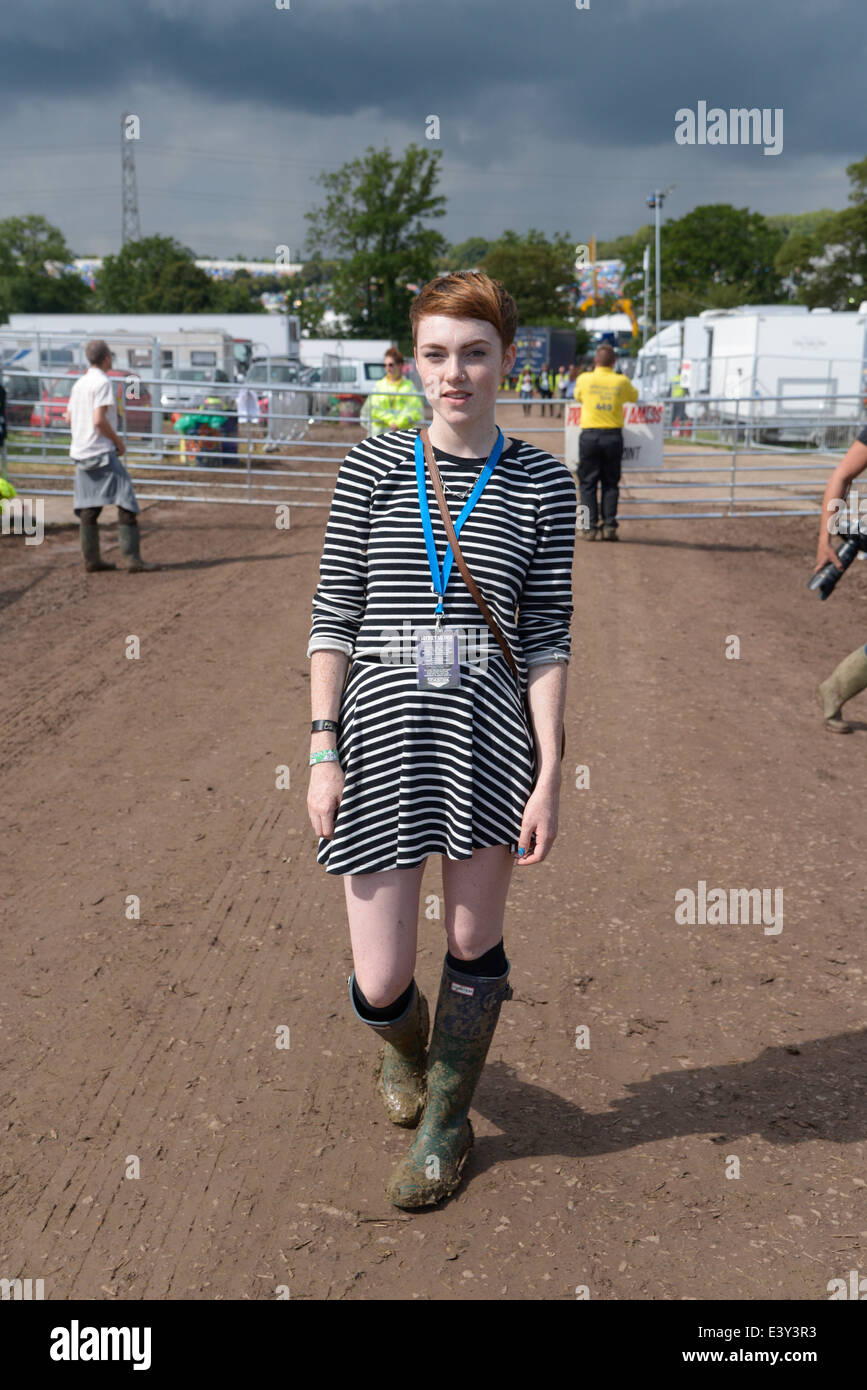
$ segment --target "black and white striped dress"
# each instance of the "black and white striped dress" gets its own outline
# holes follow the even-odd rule
[[[444,623],[467,631],[458,688],[419,690],[411,646],[418,629],[432,627],[435,602],[419,509],[414,456],[415,429],[403,429],[366,439],[349,450],[338,472],[326,531],[307,654],[326,647],[346,652],[352,659],[342,698],[336,746],[346,779],[332,839],[320,838],[316,860],[333,874],[364,873],[414,866],[434,852],[462,861],[479,848],[503,843],[516,850],[523,813],[536,776],[535,750],[522,703],[529,665],[570,659],[571,583],[577,503],[573,477],[561,461],[522,440],[511,440],[458,536],[469,569],[508,639],[521,675],[521,689],[454,564],[444,599]],[[486,460],[460,458],[434,449],[454,522]],[[440,567],[448,540],[426,469],[432,528]]]

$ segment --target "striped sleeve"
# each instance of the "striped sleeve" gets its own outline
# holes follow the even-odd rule
[[[326,529],[318,583],[312,602],[312,617],[307,656],[320,649],[339,650],[351,657],[366,605],[367,565],[370,502],[373,478],[354,449],[349,449],[338,472]]]
[[[547,662],[571,660],[570,626],[573,610],[572,580],[577,504],[575,485],[567,469],[557,461],[555,474],[544,480],[544,489],[537,527],[537,541],[519,601],[517,627],[527,667]]]

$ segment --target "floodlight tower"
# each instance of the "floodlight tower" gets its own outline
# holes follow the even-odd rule
[[[648,206],[655,211],[655,330],[657,337],[657,351],[658,349],[658,336],[660,329],[661,277],[660,254],[660,215],[666,196],[674,190],[675,185],[670,185],[664,190],[656,190],[647,199]]]

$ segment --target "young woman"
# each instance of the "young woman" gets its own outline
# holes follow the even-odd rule
[[[446,534],[416,429],[395,430],[350,448],[339,471],[326,532],[308,649],[313,721],[308,809],[325,871],[343,876],[355,970],[349,982],[353,1012],[383,1039],[378,1091],[394,1124],[420,1129],[387,1186],[387,1196],[398,1207],[429,1206],[456,1189],[472,1140],[468,1111],[509,986],[502,925],[513,865],[538,865],[547,857],[557,832],[561,733],[573,606],[571,580],[577,506],[574,482],[564,463],[523,441],[503,437],[494,419],[498,384],[515,362],[516,303],[498,283],[474,271],[439,277],[424,286],[411,307],[415,359],[434,418],[428,431],[464,559],[513,650],[521,689],[456,566],[448,569]],[[429,854],[441,854],[447,950],[427,1060],[428,1006],[414,979],[420,887]],[[436,667],[418,636],[434,627],[437,610],[456,649]],[[522,695],[527,689],[533,730],[528,727]]]

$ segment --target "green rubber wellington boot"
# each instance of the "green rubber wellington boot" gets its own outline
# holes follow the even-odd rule
[[[426,1054],[430,1023],[428,1002],[413,980],[414,992],[409,1004],[399,1019],[386,1023],[369,1020],[360,1013],[355,998],[355,972],[349,978],[349,992],[353,1010],[358,1018],[377,1033],[385,1043],[375,1069],[376,1087],[390,1120],[400,1127],[413,1128],[418,1124],[424,1109],[426,1094]]]
[[[407,1210],[433,1205],[452,1193],[460,1184],[462,1171],[473,1142],[473,1132],[468,1113],[498,1021],[503,1000],[512,997],[508,970],[499,978],[471,976],[452,970],[445,960],[428,1058],[427,1102],[422,1122],[408,1154],[401,1160],[386,1186],[386,1195],[393,1205]]]
[[[852,731],[850,725],[839,716],[844,703],[867,686],[867,648],[859,647],[843,660],[828,679],[818,686],[817,697],[823,712],[824,725],[829,731],[837,733],[848,733]]]
[[[140,553],[140,538],[138,525],[122,522],[118,522],[119,544],[121,552],[128,560],[126,568],[131,572],[151,571],[160,570],[160,565],[142,559]]]
[[[101,559],[99,541],[99,527],[97,522],[80,519],[80,529],[81,545],[87,573],[117,569],[116,565]]]

